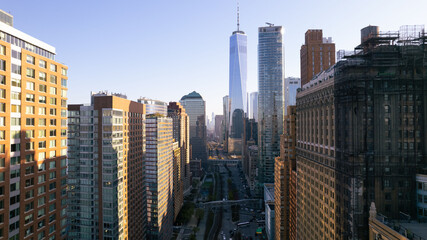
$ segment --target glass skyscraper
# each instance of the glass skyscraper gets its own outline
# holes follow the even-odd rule
[[[258,92],[252,92],[251,94],[250,92],[248,103],[249,108],[248,109],[248,118],[250,119],[254,119],[256,123],[257,121],[258,123]]]
[[[292,105],[296,105],[296,99],[297,89],[301,87],[301,80],[300,78],[292,77],[287,77],[289,78],[285,78],[285,85],[284,83],[285,90],[284,94],[285,99],[284,104],[284,114],[286,117],[287,113],[287,107]]]
[[[243,125],[245,114],[247,111],[247,95],[246,91],[247,71],[247,37],[244,32],[237,29],[230,38],[229,87],[229,112],[227,122],[228,120],[228,152],[230,153],[241,154],[242,149]]]
[[[191,160],[196,159],[201,160],[204,166],[207,160],[206,129],[206,108],[205,102],[200,94],[194,91],[186,95],[181,98],[180,102],[184,108],[189,117],[190,123],[190,143],[192,146],[192,153]]]
[[[258,167],[258,184],[257,187],[260,194],[264,183],[274,183],[274,158],[280,155],[280,136],[283,132],[283,116],[284,96],[283,92],[284,84],[284,65],[283,30],[282,26],[274,26],[271,24],[267,27],[260,27],[258,35],[259,39],[258,46],[258,131],[259,156]]]

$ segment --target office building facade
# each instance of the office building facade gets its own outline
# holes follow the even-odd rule
[[[308,83],[315,75],[327,69],[331,66],[335,64],[335,45],[332,41],[331,37],[327,38],[323,38],[323,31],[320,29],[309,29],[305,34],[305,44],[301,46],[300,52],[301,76],[301,85]]]
[[[45,238],[66,239],[66,212],[67,198],[66,194],[67,160],[67,66],[55,61],[56,52],[55,48],[13,27],[13,16],[1,11],[0,16],[0,192],[0,202],[1,206],[0,215],[0,236],[4,239]]]
[[[199,93],[194,91],[189,94],[182,97],[180,101],[181,105],[184,107],[185,111],[189,117],[190,125],[190,142],[192,150],[192,154],[191,159],[200,159],[202,162],[202,166],[206,165],[207,157],[206,132],[206,109],[205,102]]]
[[[283,132],[283,126],[284,84],[284,63],[283,28],[280,26],[270,26],[266,27],[260,27],[258,31],[259,42],[258,43],[258,139],[258,150],[259,154],[258,165],[258,189],[262,191],[263,183],[274,183],[274,158],[280,155],[280,136]]]
[[[144,238],[146,229],[145,197],[143,171],[143,160],[145,152],[145,134],[144,130],[145,108],[143,104],[128,100],[119,95],[110,94],[105,92],[92,93],[90,105],[73,104],[68,106],[69,114],[69,132],[68,136],[69,146],[69,176],[68,181],[69,189],[68,193],[69,203],[68,213],[69,217],[69,239],[123,239]]]

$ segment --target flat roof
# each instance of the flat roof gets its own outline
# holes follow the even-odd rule
[[[427,223],[420,223],[417,221],[412,221],[410,222],[400,222],[400,226],[401,225],[408,230],[416,235],[425,239],[427,239]]]
[[[45,50],[54,54],[56,54],[56,48],[52,46],[27,34],[17,29],[6,24],[7,23],[0,22],[0,30],[24,41],[34,45]]]

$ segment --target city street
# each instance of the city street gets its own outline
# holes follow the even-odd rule
[[[218,237],[220,239],[229,239],[235,236],[240,232],[243,239],[248,238],[256,239],[256,230],[260,225],[257,224],[257,220],[263,219],[260,213],[264,210],[260,208],[260,201],[251,201],[235,204],[236,205],[240,206],[239,214],[240,218],[238,221],[233,222],[231,206],[228,204],[224,208],[221,233]],[[251,195],[247,189],[248,187],[242,171],[237,165],[229,165],[225,166],[221,164],[219,168],[221,173],[224,189],[224,196],[228,196],[228,179],[229,177],[238,190],[238,199],[249,199]],[[237,227],[239,223],[244,223],[249,222],[246,226]],[[230,176],[228,171],[230,171]]]

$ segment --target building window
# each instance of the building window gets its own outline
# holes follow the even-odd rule
[[[44,107],[39,107],[39,115],[46,115],[46,108]]]
[[[52,148],[56,147],[56,140],[50,140],[49,145],[50,148]]]
[[[35,118],[26,118],[26,125],[29,126],[34,126],[35,124]]]
[[[52,137],[56,136],[56,129],[51,129],[50,132],[50,137]]]
[[[16,165],[20,164],[20,157],[11,157],[10,162],[11,165],[14,166],[12,165]]]
[[[46,191],[46,187],[44,186],[40,186],[38,189],[38,195],[44,194]]]
[[[21,60],[21,52],[15,51],[17,50],[12,50],[12,58],[16,58],[15,59]]]
[[[61,79],[61,86],[63,87],[67,87],[67,79]]]
[[[67,69],[66,68],[62,68],[61,70],[61,74],[64,76],[67,76]]]
[[[39,103],[44,104],[46,104],[46,96],[39,96]]]
[[[24,157],[26,157],[26,163],[32,162],[36,159],[34,159],[34,154],[28,154]]]
[[[39,130],[38,134],[39,132],[38,137],[41,138],[46,137],[46,130]]]
[[[38,147],[39,145],[39,149],[42,148],[44,148],[42,149],[46,148],[46,141],[40,141]]]
[[[20,126],[21,124],[21,118],[12,117],[11,120],[11,125],[14,126]]]
[[[39,80],[44,81],[46,81],[46,73],[42,72],[39,72]]]
[[[26,81],[26,89],[31,90],[33,90],[34,92],[35,88],[35,83],[33,82],[28,81],[27,83]]]
[[[52,105],[56,105],[57,103],[57,99],[52,97],[50,99],[50,104]]]
[[[34,138],[34,130],[26,130],[26,138]],[[29,143],[28,141],[27,144]],[[26,149],[29,150],[31,149]]]
[[[4,45],[0,45],[0,54],[2,55],[6,55],[6,47]]]
[[[50,75],[50,82],[53,84],[57,84],[57,77],[54,75]]]
[[[26,106],[26,114],[35,114],[35,107],[33,106]]]
[[[35,95],[33,94],[26,94],[26,101],[31,102],[35,102]]]
[[[54,72],[58,71],[57,70],[57,66],[54,64],[50,64],[50,70]]]
[[[26,76],[30,78],[35,78],[35,70],[30,68],[27,68],[26,71]]]
[[[0,60],[0,70],[5,71],[6,71],[6,61],[1,59]]]
[[[21,105],[12,104],[11,107],[11,112],[16,113],[21,113]]]
[[[41,92],[45,92],[45,94],[47,90],[47,86],[43,84],[39,84],[39,91]]]
[[[0,98],[5,99],[6,97],[6,90],[4,89],[0,89]]]
[[[32,64],[34,65],[35,63],[35,58],[33,56],[29,55],[27,55],[26,59],[27,63]]]
[[[0,83],[1,85],[5,85],[6,83],[6,76],[1,74],[0,75]]]
[[[15,87],[19,87],[20,89],[21,85],[21,80],[20,79],[12,78],[11,81],[11,85]]]
[[[15,100],[19,100],[20,102],[21,98],[21,93],[19,92],[11,92],[11,99]]]
[[[45,201],[45,197],[42,197],[38,199],[38,207],[39,207],[45,204],[46,200]],[[40,178],[41,176],[39,176],[39,180]],[[41,175],[43,176],[45,175]],[[39,182],[40,184],[40,181]]]
[[[11,152],[16,152],[20,151],[20,143],[16,143],[18,144],[11,144]]]
[[[5,112],[6,110],[6,103],[0,103],[0,112]],[[4,122],[5,124],[5,121]]]
[[[44,68],[46,68],[47,63],[45,63],[47,62],[43,60],[39,60],[39,67]]]
[[[46,118],[40,118],[39,121],[39,126],[46,126]]]

